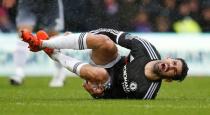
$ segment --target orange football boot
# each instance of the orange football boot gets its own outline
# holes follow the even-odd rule
[[[37,37],[40,41],[40,47],[42,44],[42,40],[48,40],[49,38],[48,34],[45,32],[45,31],[41,30],[37,32],[36,35]],[[44,52],[50,56],[54,51],[53,49],[49,48],[44,48]]]

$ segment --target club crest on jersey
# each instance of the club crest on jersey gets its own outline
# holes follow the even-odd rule
[[[137,83],[135,82],[131,82],[129,87],[130,87],[131,92],[132,91],[136,91],[137,89]]]

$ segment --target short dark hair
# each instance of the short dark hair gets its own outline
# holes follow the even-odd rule
[[[182,63],[182,71],[180,75],[177,75],[172,78],[173,80],[182,81],[186,78],[187,74],[189,69],[187,64],[185,60],[181,58],[176,58],[176,59],[181,61]]]

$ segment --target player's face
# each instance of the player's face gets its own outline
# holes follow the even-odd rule
[[[160,77],[168,79],[172,78],[177,75],[180,75],[182,71],[182,62],[179,60],[171,58],[168,58],[161,60],[154,64],[154,73],[155,73]]]

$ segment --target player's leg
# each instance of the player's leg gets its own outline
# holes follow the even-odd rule
[[[95,66],[96,65],[100,65],[105,67],[105,65],[113,63],[116,63],[119,58],[118,50],[116,44],[108,37],[104,35],[100,35],[88,34],[87,39],[87,47],[91,49],[92,49],[91,58]]]
[[[60,87],[64,86],[64,82],[66,78],[66,73],[65,69],[60,63],[54,62],[55,64],[56,69],[54,73],[53,77],[49,84],[50,87]]]
[[[59,51],[60,50],[49,48],[44,48],[44,51],[55,61],[56,61],[69,70],[74,73],[75,73],[85,79],[92,82],[97,82],[104,83],[109,79],[107,71],[103,68],[98,67],[94,67],[88,64],[84,63],[79,60],[63,54],[57,51]],[[110,56],[113,60],[112,56],[115,58],[116,55],[115,55],[116,52],[114,52],[118,50],[109,51],[114,48],[116,47],[112,41],[110,44],[115,46],[110,47],[111,49],[107,49],[106,47],[100,47],[102,43],[106,45],[110,45],[107,43],[103,43],[105,42],[101,40],[103,40],[105,36],[95,36],[94,37],[101,37],[95,41],[99,40],[97,43],[93,44],[94,43],[89,43],[88,48],[89,46],[92,50],[99,51],[108,51],[109,54],[106,56],[110,55]],[[44,40],[49,37],[48,36],[44,31],[39,31],[37,34],[37,38],[40,38],[40,40]],[[23,32],[22,34],[23,38],[27,39],[28,32]],[[30,44],[30,50],[33,50],[34,46],[34,44]],[[94,36],[92,36],[88,36],[92,38],[87,38],[89,39],[93,39],[93,37]],[[102,63],[103,64],[107,64],[105,63],[101,61]],[[100,52],[103,53],[108,53],[106,52]],[[33,38],[36,39],[36,37]],[[103,59],[105,59],[104,57]],[[110,40],[109,41],[110,43]]]
[[[29,52],[27,48],[28,45],[23,42],[21,41],[22,40],[18,41],[16,48],[14,52],[14,59],[15,69],[15,73],[14,75],[10,77],[10,81],[12,85],[18,85],[22,83],[25,76],[24,69],[24,67],[26,63],[27,55]],[[33,13],[30,12],[30,2],[26,0],[19,0],[18,5],[18,13],[16,18],[17,30],[19,31],[23,29],[27,29],[28,31],[32,31],[36,21],[36,18]]]
[[[18,41],[16,47],[15,51],[13,53],[14,60],[15,70],[14,74],[10,77],[10,81],[11,85],[18,85],[22,84],[23,80],[25,76],[24,67],[25,66],[28,52],[29,52],[27,48],[28,44],[25,43],[21,41]]]
[[[98,35],[90,33],[71,34],[60,35],[52,38],[48,40],[42,40],[34,38],[27,37],[26,32],[22,32],[23,36],[23,40],[27,42],[37,48],[41,50],[42,48],[63,49],[75,49],[79,50],[88,49],[92,49],[91,58],[95,65],[101,65],[103,66],[108,64],[109,66],[110,67],[114,65],[120,58],[117,47],[113,41],[107,36],[103,35]]]
[[[63,9],[63,5],[62,0],[48,0],[47,3],[49,3],[42,6],[44,6],[43,10],[39,10],[41,11],[43,15],[41,17],[40,15],[40,20],[41,24],[40,27],[45,29],[50,37],[58,35],[60,31],[62,31],[64,28],[64,20]],[[51,81],[50,80],[49,86],[52,87],[62,87],[64,84],[65,76],[66,78],[65,68],[63,68],[63,66],[58,63],[55,63],[55,65],[56,71],[52,74],[54,74]]]
[[[114,42],[108,37],[104,35],[96,35],[89,33],[83,33],[79,34],[73,34],[63,35],[57,36],[49,40],[43,40],[41,46],[39,46],[44,48],[46,47],[56,49],[75,49],[79,50],[86,49],[92,49],[92,55],[91,57],[95,64],[100,65],[104,65],[116,59],[118,55],[118,51],[116,46]]]
[[[67,56],[59,52],[59,50],[54,50],[52,54],[48,53],[49,57],[55,61],[59,63],[70,71],[76,74],[82,78],[88,81],[98,84],[103,84],[107,81],[109,76],[107,71],[103,68],[97,67],[95,67],[89,64],[83,62],[77,59],[73,58],[69,56]]]
[[[52,79],[49,84],[50,87],[63,87],[64,86],[64,82],[67,75],[66,74],[65,69],[60,63],[54,62],[54,63],[56,70],[53,74]],[[51,36],[55,36],[58,35],[58,32],[56,31],[51,31],[47,32],[50,33],[47,35]]]

